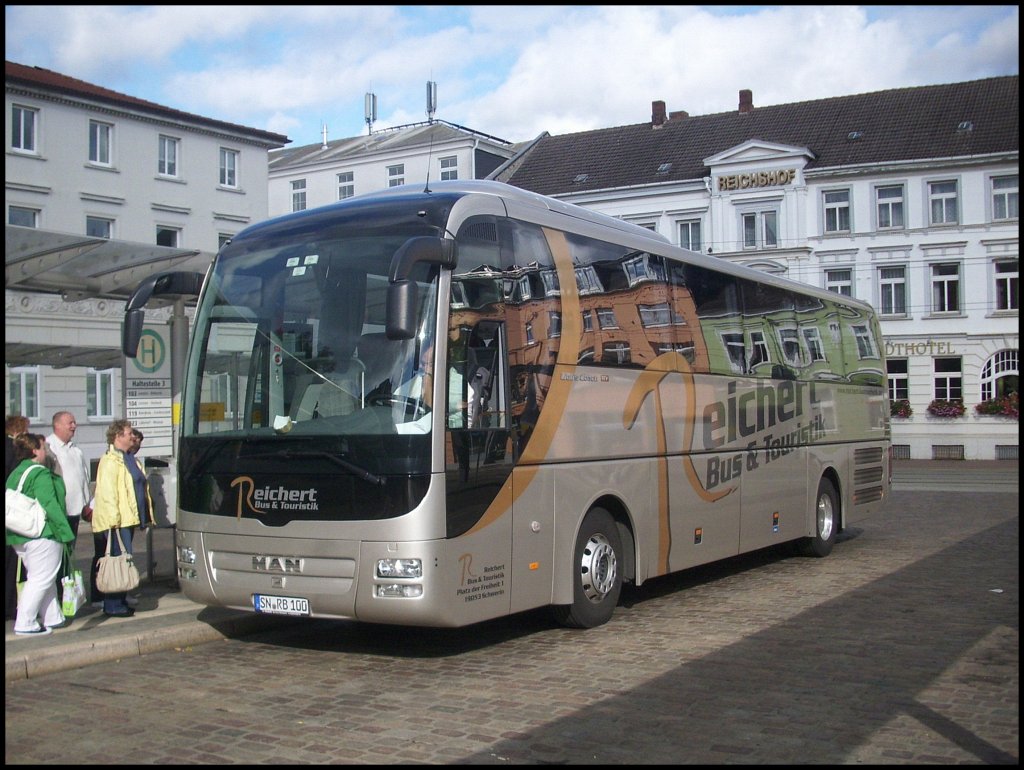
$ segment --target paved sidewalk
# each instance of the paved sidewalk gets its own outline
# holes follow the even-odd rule
[[[44,637],[20,637],[13,634],[13,621],[7,621],[5,629],[5,681],[35,677],[77,667],[254,633],[272,627],[304,621],[283,617],[257,615],[253,613],[198,605],[185,598],[167,572],[172,567],[171,530],[155,533],[160,542],[148,553],[146,537],[137,537],[135,551],[137,563],[144,575],[136,614],[130,618],[113,618],[104,616],[101,609],[87,605],[67,626]],[[923,489],[966,492],[979,488],[989,491],[1014,491],[1019,489],[1019,468],[1017,462],[896,461],[893,488],[895,492]],[[91,529],[83,522],[76,551],[79,567],[86,571],[93,552]],[[148,574],[152,559],[163,569],[150,580]]]

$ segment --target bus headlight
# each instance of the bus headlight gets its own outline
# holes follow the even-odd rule
[[[423,592],[423,587],[419,584],[379,584],[375,586],[375,596],[379,598],[416,598],[422,596]]]
[[[378,559],[376,567],[376,577],[381,578],[418,578],[422,577],[422,563],[420,559],[389,559]]]

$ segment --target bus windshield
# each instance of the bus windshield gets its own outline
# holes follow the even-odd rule
[[[423,381],[433,366],[433,337],[436,325],[438,268],[417,264],[411,277],[417,285],[416,330],[412,339],[390,340],[385,333],[386,296],[392,256],[411,237],[436,234],[436,230],[419,221],[405,227],[392,221],[380,225],[360,220],[324,232],[322,227],[255,234],[228,245],[220,254],[197,313],[187,377],[189,388],[183,406],[182,440],[224,439],[243,442],[269,452],[288,451],[301,458],[301,445],[315,435],[319,453],[356,458],[355,463],[376,473],[428,471],[431,409]]]

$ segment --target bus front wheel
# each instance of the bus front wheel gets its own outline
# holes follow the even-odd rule
[[[831,553],[837,534],[839,526],[839,508],[837,492],[832,482],[828,479],[823,477],[820,481],[815,501],[815,535],[800,542],[800,551],[803,555],[817,557],[825,557]]]
[[[555,619],[563,625],[579,628],[590,628],[604,624],[610,619],[618,602],[622,585],[622,546],[618,528],[612,516],[604,509],[594,508],[586,515],[576,539],[573,556],[573,585],[574,599],[572,604],[552,607]]]

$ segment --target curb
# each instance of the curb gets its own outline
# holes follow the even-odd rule
[[[5,682],[32,678],[93,664],[140,656],[150,653],[256,633],[280,625],[281,619],[240,613],[237,615],[209,621],[192,620],[157,629],[153,629],[92,641],[79,641],[9,656],[5,660]]]

